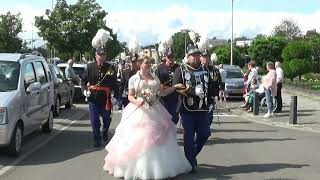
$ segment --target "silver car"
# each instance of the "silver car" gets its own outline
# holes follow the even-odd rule
[[[224,65],[224,69],[226,70],[227,74],[225,82],[225,94],[227,98],[243,98],[244,80],[244,75],[242,71],[238,66],[232,65]]]
[[[0,146],[5,147],[11,155],[19,155],[21,148],[23,137],[36,130],[41,127],[44,132],[48,133],[52,131],[53,125],[54,90],[48,65],[44,58],[39,54],[24,54],[0,53],[0,135]]]

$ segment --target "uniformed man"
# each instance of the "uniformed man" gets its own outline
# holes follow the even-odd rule
[[[97,147],[101,146],[101,139],[102,139],[106,142],[108,139],[108,130],[110,125],[111,119],[111,111],[112,107],[111,98],[112,90],[114,93],[115,97],[117,97],[118,88],[117,83],[117,73],[116,68],[112,65],[106,62],[106,50],[102,47],[96,48],[96,61],[88,64],[86,71],[83,76],[81,83],[82,88],[85,95],[88,99],[89,109],[89,113],[93,132],[94,142],[94,146]],[[101,126],[100,121],[101,116],[103,120],[103,125],[102,138],[101,137],[100,130]]]
[[[130,77],[134,75],[139,70],[138,59],[138,54],[135,54],[135,56],[131,58],[130,64],[128,68],[123,69],[122,74],[121,85],[123,89],[122,94],[122,104],[124,107],[128,105],[129,102],[128,97],[128,84]]]
[[[187,48],[187,62],[176,69],[173,81],[173,85],[180,83],[184,84],[187,88],[183,90],[176,90],[181,93],[182,101],[180,112],[181,117],[182,121],[182,125],[184,129],[184,148],[185,154],[192,167],[191,173],[194,173],[197,165],[197,161],[196,158],[199,153],[206,142],[210,135],[209,115],[208,114],[210,105],[212,104],[212,97],[214,93],[212,89],[212,79],[209,70],[205,67],[201,65],[200,58],[201,53],[197,46],[193,45],[189,45]]]
[[[210,106],[209,119],[209,124],[212,124],[213,120],[213,112],[215,105],[215,97],[219,97],[219,86],[221,79],[219,71],[213,63],[214,62],[210,63],[210,58],[209,60],[210,55],[209,50],[205,48],[204,50],[203,48],[200,58],[201,64],[209,70],[210,77],[211,77],[213,81],[211,89],[213,90],[213,97],[212,102],[214,103]]]
[[[164,57],[165,61],[159,65],[155,71],[155,73],[158,77],[160,81],[162,87],[166,88],[170,88],[173,84],[172,83],[175,70],[179,65],[175,63],[175,56],[174,52],[172,48],[167,48],[164,54]],[[175,91],[167,95],[168,96],[161,97],[161,101],[164,106],[171,115],[172,117],[172,121],[176,124],[177,124],[179,117],[178,119],[177,105],[178,99],[178,95]]]

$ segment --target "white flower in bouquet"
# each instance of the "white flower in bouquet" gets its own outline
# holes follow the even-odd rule
[[[144,101],[146,106],[149,108],[152,106],[156,97],[156,92],[149,88],[145,88],[141,91],[141,95]]]

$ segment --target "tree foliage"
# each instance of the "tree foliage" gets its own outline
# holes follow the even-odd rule
[[[301,30],[299,26],[291,19],[283,19],[280,24],[275,27],[273,31],[273,34],[276,36],[284,37],[288,40],[292,39],[293,38],[301,35]]]
[[[57,0],[56,5],[51,13],[50,10],[46,10],[46,15],[42,16],[36,17],[35,23],[40,31],[39,35],[49,42],[49,44],[61,53],[68,53],[71,57],[77,52],[81,53],[88,52],[93,52],[91,44],[91,40],[95,35],[98,29],[102,28],[110,31],[111,35],[114,39],[113,41],[109,41],[106,45],[107,51],[107,58],[112,58],[116,56],[122,49],[120,44],[117,40],[116,35],[113,34],[111,29],[107,27],[106,23],[104,19],[107,14],[95,0],[78,0],[77,4],[69,5],[67,4],[66,0]]]
[[[217,58],[217,64],[230,64],[231,54],[231,49],[230,45],[224,45],[226,46],[221,46],[216,48],[214,51],[215,54],[216,52]],[[244,64],[245,59],[242,58],[240,51],[238,47],[234,47],[233,50],[233,64],[236,65],[241,66],[241,68]]]
[[[312,50],[311,46],[309,43],[309,42],[302,40],[298,41],[293,41],[291,42],[283,49],[282,56],[285,61],[290,61],[294,59],[306,59],[311,60]]]
[[[282,61],[282,56],[281,58],[282,51],[286,46],[287,45],[287,41],[282,37],[269,37],[261,35],[257,36],[251,45],[248,50],[249,52],[249,56],[256,61],[257,64],[261,66],[266,64],[266,62],[271,61],[273,62],[278,61]]]
[[[22,41],[18,36],[19,33],[22,32],[22,20],[20,16],[20,13],[16,14],[12,14],[9,12],[5,13],[7,14],[1,15],[0,16],[0,52],[5,52],[9,53],[16,52],[20,51],[22,47]]]
[[[172,37],[173,42],[172,43],[172,47],[175,53],[177,61],[178,60],[182,60],[184,58],[185,54],[185,49],[187,45],[192,43],[192,42],[188,34],[188,31],[182,31],[175,33]]]

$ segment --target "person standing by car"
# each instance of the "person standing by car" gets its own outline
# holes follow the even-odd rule
[[[97,47],[95,55],[97,61],[89,63],[81,81],[81,85],[84,95],[88,98],[89,110],[90,119],[93,132],[94,142],[95,147],[101,147],[101,138],[100,129],[101,125],[100,120],[101,116],[103,120],[103,128],[102,137],[103,141],[107,142],[108,138],[108,130],[110,125],[111,119],[111,111],[112,107],[111,96],[113,90],[114,97],[118,98],[118,94],[117,73],[116,68],[111,64],[106,62],[106,52],[104,47]]]
[[[221,101],[221,102],[225,102],[226,101],[225,88],[225,83],[227,76],[227,71],[224,69],[223,64],[220,64],[219,67],[219,71],[221,79],[220,85],[219,88],[219,97]]]
[[[277,101],[278,105],[277,103],[277,107],[275,111],[276,112],[281,112],[282,110],[282,92],[281,94],[283,79],[284,81],[284,75],[283,71],[281,67],[281,63],[278,61],[276,62],[275,63],[276,72],[277,78],[277,95],[275,97]]]
[[[272,62],[268,62],[267,65],[266,69],[267,67],[268,72],[264,79],[263,80],[262,85],[264,88],[264,90],[266,98],[267,106],[268,110],[267,114],[264,115],[264,118],[269,118],[273,116],[273,97],[276,96],[277,92],[277,77],[274,65]]]
[[[65,69],[65,73],[66,77],[69,81],[71,85],[72,89],[74,89],[74,87],[77,83],[78,85],[80,81],[80,77],[79,76],[75,74],[73,67],[74,61],[73,59],[69,59],[68,62],[68,64],[66,68]],[[72,92],[71,101],[71,105],[74,106],[73,103],[74,94],[74,90]]]

